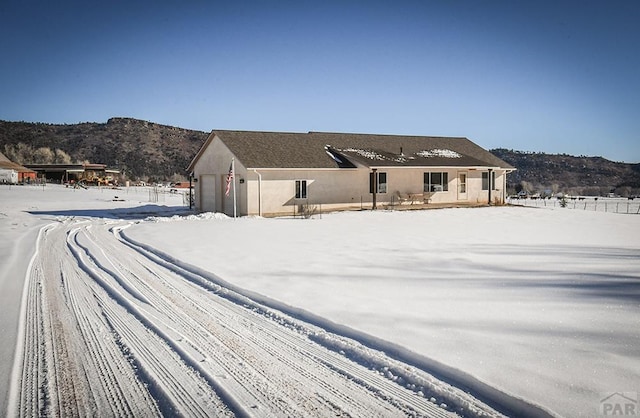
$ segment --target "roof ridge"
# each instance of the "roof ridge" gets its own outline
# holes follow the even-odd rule
[[[350,132],[336,132],[314,131],[309,131],[308,134],[321,134],[344,135],[371,136],[382,137],[391,137],[414,138],[418,139],[421,138],[427,138],[458,139],[464,139],[468,140],[468,137],[458,136],[451,136],[429,135],[419,135],[397,134],[388,134],[372,133]]]
[[[248,130],[244,130],[222,129],[214,129],[210,132],[232,132],[241,133],[272,134],[300,134],[305,135],[308,133],[307,132],[285,131],[268,131]]]
[[[266,131],[262,130],[248,130],[240,129],[242,130],[230,129],[212,129],[212,132],[229,132],[242,133],[265,134],[283,134],[306,135],[340,135],[344,136],[348,135],[363,136],[387,137],[392,138],[414,138],[418,139],[420,138],[462,139],[469,140],[469,138],[464,136],[454,136],[432,135],[399,134],[379,133],[353,132],[320,131],[310,131],[306,132],[298,131],[282,131],[270,130]]]

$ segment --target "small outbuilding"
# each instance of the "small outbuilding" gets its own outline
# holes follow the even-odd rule
[[[214,130],[188,167],[195,185],[195,206],[198,211],[222,212],[228,214],[273,216],[295,214],[312,205],[327,210],[358,208],[375,208],[383,205],[438,204],[501,204],[505,203],[506,175],[515,168],[466,138],[311,132],[303,133]]]

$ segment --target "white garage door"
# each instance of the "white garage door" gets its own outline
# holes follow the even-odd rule
[[[215,202],[216,189],[215,174],[208,174],[206,175],[201,175],[199,179],[200,201],[200,210],[204,212],[215,212],[216,207]]]

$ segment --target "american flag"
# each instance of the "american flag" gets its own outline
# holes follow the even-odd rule
[[[226,178],[226,185],[225,196],[229,196],[231,185],[234,176],[233,169],[233,162],[232,162],[229,168],[229,171]]]

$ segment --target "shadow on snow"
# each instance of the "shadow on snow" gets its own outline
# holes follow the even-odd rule
[[[194,212],[188,208],[180,206],[164,206],[150,204],[142,206],[122,208],[104,209],[82,209],[60,210],[27,211],[27,213],[38,216],[71,217],[104,218],[112,219],[139,220],[152,216],[168,217],[176,215],[188,215]]]

